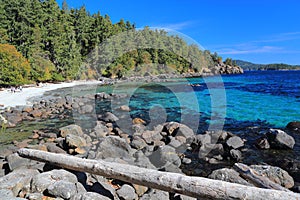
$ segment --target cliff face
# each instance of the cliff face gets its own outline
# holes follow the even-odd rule
[[[237,66],[227,65],[223,63],[219,63],[213,67],[209,68],[204,68],[203,71],[203,75],[207,75],[224,74],[240,74],[244,73],[243,69],[241,67]]]

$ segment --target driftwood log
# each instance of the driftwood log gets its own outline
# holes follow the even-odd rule
[[[274,200],[285,199],[290,199],[288,200],[296,199],[300,200],[300,194],[290,192],[259,188],[246,186],[238,184],[198,177],[191,177],[176,173],[163,172],[155,170],[142,168],[131,165],[107,162],[99,160],[94,160],[78,158],[70,155],[58,154],[28,149],[19,149],[18,154],[23,157],[47,163],[68,169],[90,173],[124,181],[152,188],[185,195],[201,199],[263,199],[261,200],[270,199]]]
[[[272,189],[284,191],[290,191],[286,188],[285,188],[278,184],[272,181],[268,178],[264,176],[259,175],[255,170],[244,164],[240,163],[235,163],[234,168],[240,175],[254,185],[258,187],[270,189]]]

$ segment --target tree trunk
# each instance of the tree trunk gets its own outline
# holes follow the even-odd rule
[[[274,200],[279,199],[300,199],[300,194],[289,192],[251,187],[227,182],[199,177],[191,177],[176,173],[163,172],[151,169],[147,169],[125,164],[114,163],[97,160],[83,159],[68,155],[52,153],[28,149],[19,149],[18,154],[23,157],[35,160],[52,164],[61,167],[77,171],[85,172],[103,176],[110,178],[121,180],[123,181],[169,192],[181,194],[197,198],[216,199],[270,199]]]

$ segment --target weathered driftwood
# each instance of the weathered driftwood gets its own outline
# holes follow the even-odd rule
[[[300,194],[290,192],[267,189],[252,187],[216,180],[198,177],[192,177],[174,173],[163,172],[155,170],[142,168],[131,165],[107,162],[99,160],[95,160],[83,159],[68,155],[52,153],[28,149],[21,149],[17,152],[20,156],[43,162],[50,163],[54,165],[73,170],[85,172],[99,175],[120,180],[131,183],[142,185],[147,187],[190,196],[195,198],[216,199],[270,199],[274,200],[279,199],[300,199]]]
[[[235,163],[234,168],[240,175],[254,185],[258,187],[270,189],[272,189],[284,191],[290,191],[286,188],[285,188],[278,184],[272,181],[268,178],[264,176],[259,175],[255,170],[244,164],[240,163]]]

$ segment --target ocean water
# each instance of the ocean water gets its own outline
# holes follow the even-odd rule
[[[113,111],[116,115],[123,114],[117,109],[122,105],[127,105],[132,109],[127,117],[128,121],[136,117],[144,119],[150,126],[169,121],[177,121],[188,125],[195,129],[219,129],[225,126],[232,125],[230,126],[245,124],[265,123],[273,127],[282,128],[292,121],[300,120],[300,71],[247,71],[243,74],[216,76],[212,77],[200,78],[176,79],[172,82],[164,83],[149,83],[145,82],[121,84],[107,87],[98,87],[96,92],[101,92],[124,93],[128,94],[128,98],[115,100],[108,102],[98,102],[99,112],[104,111]]]

